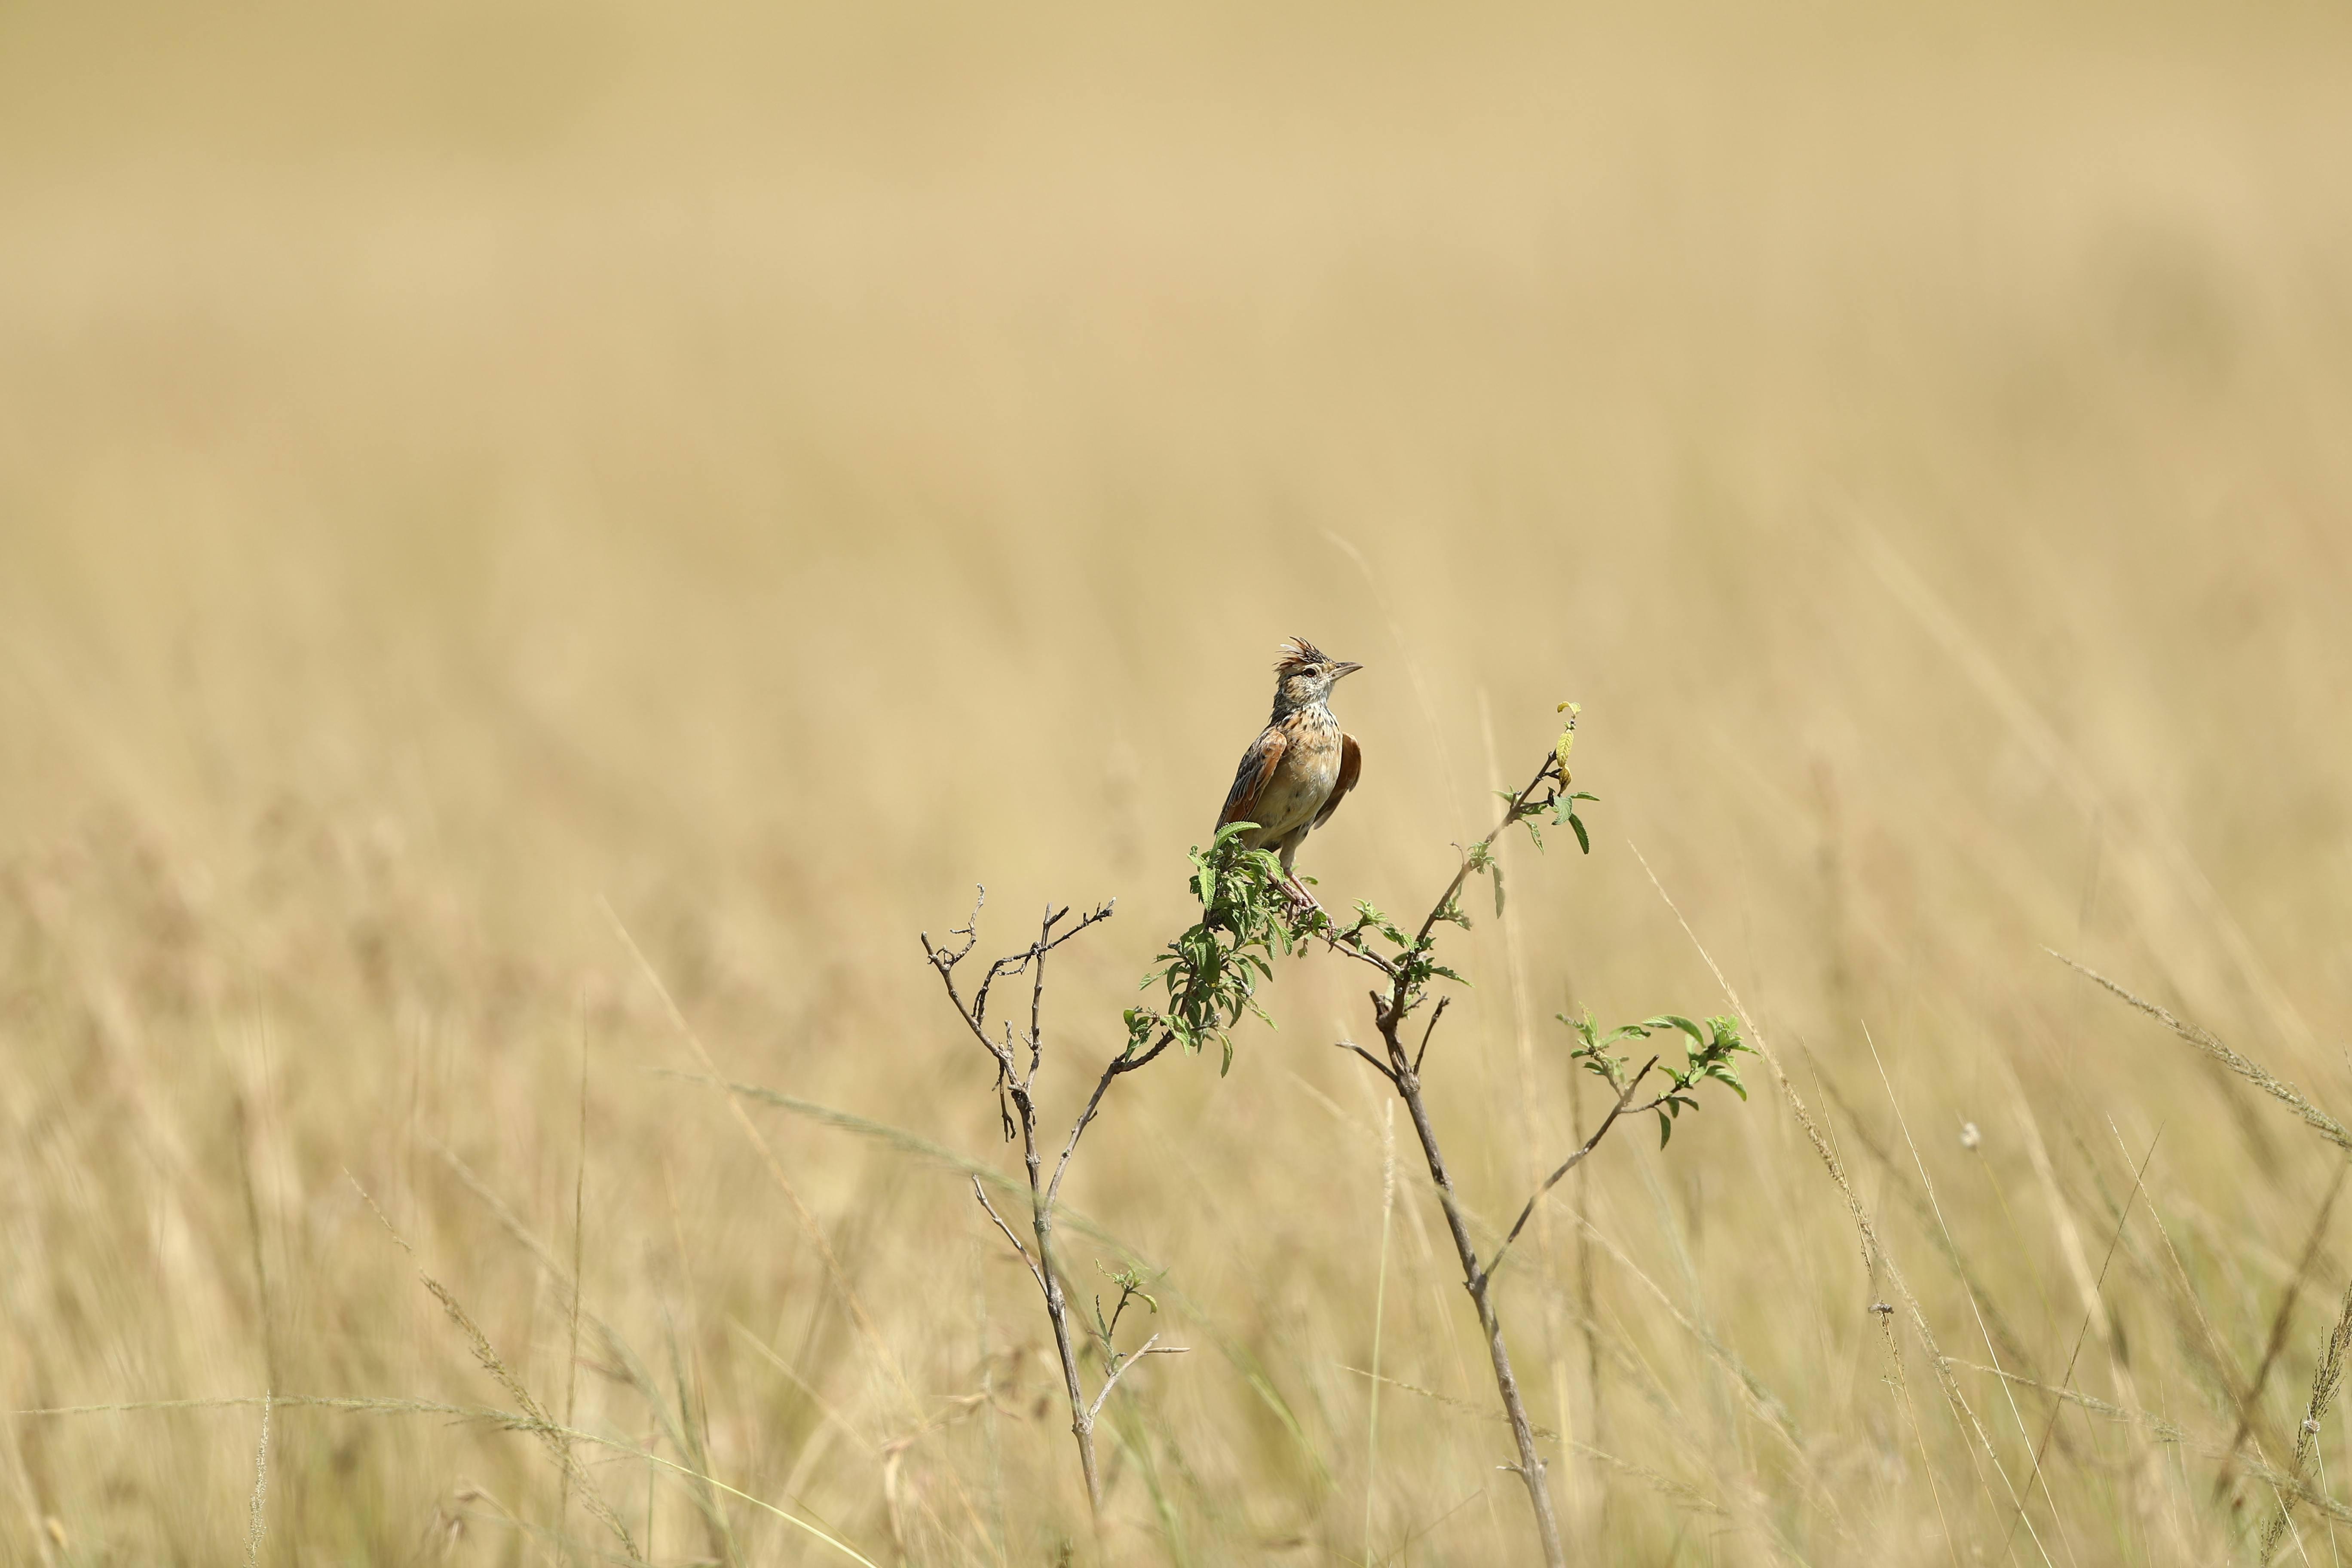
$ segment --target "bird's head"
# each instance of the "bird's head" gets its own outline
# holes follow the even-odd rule
[[[1338,680],[1362,668],[1360,664],[1330,658],[1301,637],[1284,644],[1275,667],[1277,680],[1275,707],[1277,715],[1328,700],[1330,689]]]

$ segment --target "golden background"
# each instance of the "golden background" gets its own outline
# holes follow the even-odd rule
[[[1508,850],[1510,908],[1451,943],[1472,982],[1432,1050],[1433,1106],[1473,1209],[1503,1223],[1593,1113],[1552,1015],[1731,1011],[1647,864],[1789,1068],[1950,1360],[1956,1406],[1826,1171],[1760,1064],[1659,1148],[1629,1125],[1547,1204],[1501,1300],[1577,1552],[1637,1563],[2214,1563],[2261,1533],[2352,1260],[2328,1203],[2343,1154],[2047,956],[2056,947],[2210,1027],[2327,1106],[2352,1103],[2352,21],[2336,6],[1078,7],[27,3],[0,8],[0,1373],[11,1411],[300,1394],[512,1407],[415,1272],[440,1280],[542,1406],[605,1439],[583,1463],[653,1561],[847,1562],[781,1518],[630,1454],[647,1450],[830,1529],[877,1563],[1514,1563],[1533,1550],[1471,1316],[1407,1137],[1383,1252],[1385,1107],[1333,1040],[1370,1030],[1357,977],[1327,956],[1285,963],[1233,1067],[1171,1059],[1113,1091],[1068,1196],[1157,1271],[1168,1339],[1106,1410],[1110,1518],[1090,1535],[1034,1295],[948,1162],[800,1114],[714,1094],[655,976],[723,1071],[1009,1170],[983,1058],[920,960],[985,882],[984,952],[1020,947],[1046,900],[1120,902],[1047,992],[1049,1109],[1066,1124],[1153,950],[1187,918],[1182,849],[1203,837],[1292,632],[1368,665],[1335,702],[1366,752],[1364,784],[1301,858],[1328,901],[1419,912],[1577,699],[1594,852]],[[532,1436],[409,1410],[210,1404],[206,1405],[6,1419],[0,1533],[9,1562],[545,1562],[617,1548]],[[583,1300],[643,1358],[635,1382],[569,1313],[575,1248]],[[2328,1417],[2306,1481],[2334,1496],[2352,1432]],[[2120,1418],[1978,1369],[1994,1365],[2147,1416]],[[2334,1562],[2316,1502],[2283,1550]],[[1080,1289],[1117,1254],[1068,1237]]]

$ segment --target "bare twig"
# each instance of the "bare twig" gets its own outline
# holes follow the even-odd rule
[[[1372,1068],[1376,1072],[1394,1084],[1396,1080],[1395,1073],[1387,1066],[1360,1046],[1350,1041],[1335,1041],[1335,1047],[1349,1051],[1357,1055]]]
[[[1324,923],[1311,934],[1321,939],[1328,951],[1374,968],[1385,976],[1392,976],[1395,972],[1393,964],[1385,957],[1364,944],[1362,935],[1370,921],[1360,917],[1352,926],[1343,929],[1335,928],[1328,923],[1327,916]]]
[[[1162,1054],[1174,1039],[1172,1033],[1163,1033],[1152,1046],[1139,1055],[1123,1056],[1108,1064],[1085,1108],[1073,1125],[1067,1142],[1057,1161],[1045,1199],[1049,1207],[1056,1202],[1060,1186],[1081,1137],[1097,1114],[1103,1098],[1116,1078],[1144,1067]]]
[[[1526,1203],[1505,1238],[1483,1269],[1484,1277],[1490,1279],[1544,1195],[1595,1150],[1615,1122],[1626,1110],[1639,1085],[1655,1067],[1658,1058],[1654,1057],[1626,1080],[1618,1098],[1591,1136],[1550,1173]]]
[[[1440,997],[1430,1016],[1422,1039],[1413,1059],[1412,1069],[1417,1075],[1420,1071],[1431,1039],[1437,1025],[1453,998],[1450,994]]]
[[[974,1175],[972,1182],[975,1197],[992,1220],[1004,1236],[1043,1291],[1046,1288],[1045,1276],[1028,1252],[990,1201],[978,1177]]]
[[[1069,1132],[1048,1178],[1045,1171],[1034,1085],[1044,1059],[1043,1013],[1046,959],[1056,948],[1110,916],[1115,903],[1108,900],[1066,926],[1070,908],[1047,905],[1035,939],[1021,952],[992,960],[967,1002],[956,980],[956,969],[977,947],[977,920],[984,890],[969,922],[949,933],[961,942],[939,945],[921,936],[923,951],[968,1030],[988,1052],[996,1068],[1000,1109],[1008,1139],[1019,1137],[1028,1189],[1034,1248],[1024,1245],[990,1200],[977,1174],[972,1177],[975,1197],[991,1220],[1013,1246],[1041,1291],[1053,1331],[1090,1505],[1099,1517],[1104,1495],[1092,1433],[1102,1399],[1126,1364],[1106,1345],[1112,1370],[1103,1390],[1090,1404],[1085,1395],[1064,1282],[1052,1241],[1060,1187],[1080,1143],[1113,1082],[1157,1059],[1176,1038],[1164,1029],[1148,1047],[1138,1049],[1134,1038],[1107,1065]],[[991,1036],[987,1011],[991,989],[998,980],[1024,974],[1031,983],[1028,1028],[1018,1036],[1005,1024],[1002,1040]],[[1025,1064],[1015,1046],[1026,1047]]]
[[[1156,1332],[1137,1351],[1118,1360],[1109,1372],[1106,1381],[1087,1412],[1090,1422],[1097,1415],[1111,1391],[1125,1373],[1146,1356],[1157,1354],[1174,1354],[1188,1353],[1190,1347],[1179,1346],[1161,1347],[1157,1344],[1159,1336]]]

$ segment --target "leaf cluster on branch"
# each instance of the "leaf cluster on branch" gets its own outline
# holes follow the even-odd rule
[[[1244,837],[1255,824],[1237,821],[1220,829],[1207,847],[1191,847],[1191,888],[1202,910],[1201,918],[1167,944],[1142,980],[1140,989],[1162,988],[1165,1005],[1131,1007],[1125,1011],[1129,1055],[1150,1048],[1153,1041],[1168,1036],[1191,1054],[1213,1042],[1222,1049],[1220,1077],[1230,1070],[1234,1052],[1230,1030],[1245,1011],[1272,1026],[1272,1019],[1255,1001],[1256,987],[1273,975],[1272,959],[1296,952],[1300,937],[1280,887],[1280,861],[1275,851],[1245,847]]]
[[[1655,1058],[1654,1061],[1671,1087],[1650,1106],[1659,1116],[1662,1148],[1670,1139],[1675,1119],[1684,1109],[1697,1110],[1697,1102],[1691,1090],[1706,1079],[1723,1083],[1745,1101],[1748,1094],[1738,1075],[1734,1055],[1753,1050],[1741,1040],[1737,1021],[1727,1016],[1710,1016],[1704,1026],[1679,1015],[1664,1014],[1600,1034],[1589,1011],[1573,1019],[1564,1014],[1555,1016],[1573,1030],[1579,1041],[1570,1056],[1622,1093],[1629,1087],[1630,1058],[1611,1054],[1607,1047],[1623,1039],[1647,1037],[1654,1033],[1675,1029],[1689,1037],[1684,1067],[1678,1069]]]

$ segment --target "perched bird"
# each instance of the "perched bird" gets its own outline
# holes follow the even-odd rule
[[[1247,848],[1276,850],[1292,891],[1307,905],[1314,902],[1292,870],[1296,852],[1308,833],[1328,820],[1359,778],[1360,756],[1357,740],[1342,731],[1328,703],[1334,683],[1362,667],[1357,663],[1333,659],[1301,637],[1285,644],[1275,667],[1276,685],[1270,721],[1243,756],[1217,823],[1219,829],[1239,821],[1257,825],[1242,837]]]

